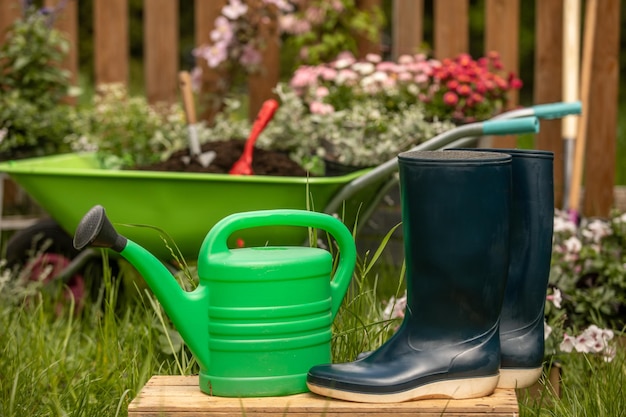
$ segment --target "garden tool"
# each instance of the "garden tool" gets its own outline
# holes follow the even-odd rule
[[[453,151],[411,151],[399,154],[401,205],[406,265],[407,305],[403,321],[397,332],[379,348],[365,357],[350,363],[313,366],[309,372],[307,382],[310,390],[322,395],[345,400],[365,402],[396,402],[422,398],[473,398],[491,394],[498,384],[500,361],[499,321],[509,262],[509,229],[511,194],[511,156],[497,153]]]
[[[498,149],[469,149],[465,151],[490,152],[498,152],[512,156],[512,208],[510,226],[510,258],[507,281],[500,323],[501,359],[499,388],[525,388],[534,384],[541,377],[544,355],[544,310],[551,263],[554,211],[553,152],[537,150]]]
[[[563,102],[573,102],[579,99],[580,37],[580,4],[581,0],[563,0],[563,66],[562,70],[563,88]],[[565,115],[562,121],[562,135],[564,143],[564,178],[563,207],[568,207],[567,203],[569,195],[572,176],[572,168],[574,149],[574,145],[577,132],[578,117],[574,115]]]
[[[257,138],[270,121],[278,107],[278,102],[273,99],[268,99],[263,104],[254,122],[250,133],[245,143],[243,152],[241,156],[233,165],[229,172],[230,174],[237,175],[253,175],[252,161],[254,146]]]
[[[351,279],[356,259],[355,243],[348,228],[333,216],[305,210],[267,210],[237,213],[223,218],[207,234],[200,249],[198,260],[199,285],[191,293],[183,290],[168,269],[155,257],[136,243],[117,233],[108,219],[102,206],[94,206],[82,219],[75,232],[74,245],[78,250],[88,246],[109,248],[118,252],[132,264],[145,279],[195,357],[200,367],[200,390],[211,395],[233,397],[252,397],[288,395],[307,391],[306,380],[308,369],[314,365],[329,362],[331,358],[331,326]],[[309,247],[271,246],[231,249],[227,243],[228,238],[243,228],[290,226],[318,228],[329,232],[338,244],[340,258],[333,275],[333,258],[327,250]]]
[[[203,152],[202,153],[198,138],[197,128],[197,124],[190,74],[186,71],[181,71],[179,74],[179,79],[182,95],[184,108],[188,125],[189,141],[189,145],[190,157],[184,157],[185,164],[189,164],[193,158],[205,168],[209,166],[216,156],[215,151]]]
[[[574,160],[572,166],[572,172],[569,187],[568,204],[567,209],[570,215],[571,220],[578,224],[580,218],[579,214],[584,167],[585,161],[586,143],[588,132],[589,114],[588,110],[581,114],[578,121],[577,134],[575,139]],[[591,90],[591,78],[594,62],[594,47],[596,35],[598,14],[598,0],[587,0],[586,3],[582,61],[580,75],[581,79],[580,96],[582,102],[585,109],[589,109]]]

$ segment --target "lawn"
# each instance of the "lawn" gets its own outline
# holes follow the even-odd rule
[[[0,416],[126,416],[129,403],[152,375],[177,374],[187,375],[197,373],[197,365],[157,303],[133,270],[122,263],[120,278],[112,277],[109,267],[102,270],[102,285],[81,307],[64,298],[62,288],[41,287],[39,283],[22,284],[15,280],[16,276],[5,269],[0,274],[0,336],[4,342],[0,350]],[[605,362],[600,355],[577,353],[558,356],[562,371],[561,396],[555,396],[545,378],[540,379],[537,392],[532,396],[528,391],[518,391],[521,416],[626,416],[626,397],[624,393],[626,366],[624,350],[620,348],[611,362]],[[358,263],[352,285],[335,321],[333,345],[333,354],[336,361],[352,360],[359,352],[375,348],[393,333],[400,319],[384,319],[383,312],[388,293],[398,295],[403,291],[402,271],[376,266],[378,254],[373,254]],[[382,298],[379,286],[384,287]]]

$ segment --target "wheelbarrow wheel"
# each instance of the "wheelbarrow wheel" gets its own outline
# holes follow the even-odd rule
[[[56,278],[62,279],[67,287],[65,298],[73,297],[78,307],[82,306],[87,296],[94,298],[98,296],[103,279],[102,274],[102,260],[100,256],[89,257],[78,269],[67,274],[66,268],[70,266],[71,261],[81,256],[81,252],[73,247],[73,239],[54,219],[44,218],[29,227],[16,232],[11,236],[6,245],[6,265],[13,269],[18,268],[26,273],[26,277],[32,280],[38,280],[42,279],[46,282],[60,281]],[[116,261],[110,261],[109,265],[112,269],[112,276],[116,276],[118,267]]]

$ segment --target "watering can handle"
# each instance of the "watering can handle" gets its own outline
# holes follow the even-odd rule
[[[356,261],[356,247],[351,233],[341,221],[330,215],[311,211],[290,209],[277,209],[275,210],[264,210],[245,212],[233,214],[222,219],[214,226],[204,239],[200,251],[201,257],[229,251],[227,240],[234,232],[244,229],[267,226],[298,226],[316,228],[327,231],[336,239],[341,256],[335,273],[331,281],[332,308],[332,318],[334,319],[349,285],[354,269]]]

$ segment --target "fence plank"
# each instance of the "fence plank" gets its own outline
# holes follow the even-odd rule
[[[94,52],[95,82],[96,86],[105,83],[121,83],[127,86],[129,78],[129,55],[128,14],[128,0],[94,0]]]
[[[19,0],[0,0],[0,41],[4,40],[6,31],[13,23],[17,19],[21,16],[21,8]]]
[[[66,1],[64,5],[62,0],[45,0],[44,5],[52,8],[62,6],[58,13],[57,17],[54,24],[57,29],[64,33],[69,43],[69,51],[62,64],[63,67],[70,72],[70,81],[73,86],[78,85],[78,75],[79,71],[78,64],[78,4],[77,0]],[[71,104],[75,103],[77,99],[68,97],[65,101]]]
[[[583,200],[583,213],[587,216],[608,216],[613,205],[614,199],[613,188],[615,180],[617,128],[617,117],[619,82],[619,50],[620,28],[620,0],[600,0],[597,6],[597,29],[594,39],[590,91],[590,105],[584,110],[588,112],[585,170],[585,190]]]
[[[439,0],[434,2],[434,43],[433,47],[434,57],[438,59],[449,58],[454,57],[460,53],[469,52],[469,28],[468,24],[469,18],[469,0]]]
[[[213,69],[209,68],[205,60],[198,58],[195,63],[202,71],[202,79],[198,102],[199,106],[199,118],[208,122],[212,121],[221,106],[221,97],[226,93],[229,82],[228,77],[225,71]],[[214,21],[219,15],[223,6],[226,4],[227,0],[195,0],[194,6],[195,14],[195,46],[211,43],[210,34],[214,27]]]
[[[162,101],[171,103],[177,101],[177,75],[179,67],[179,0],[144,0],[144,38],[145,54],[144,59],[145,65],[144,70],[145,78],[146,94],[148,101],[152,103]]]
[[[368,53],[379,54],[381,53],[381,39],[371,40],[364,36],[356,34],[358,49],[358,57],[364,58]],[[381,0],[356,0],[356,5],[362,10],[368,11],[373,10],[381,7]]]
[[[394,0],[392,5],[393,9],[392,36],[392,55],[395,60],[402,54],[413,54],[418,53],[423,41],[423,29],[424,7],[423,0]]]
[[[249,75],[248,80],[248,87],[249,101],[248,114],[250,122],[254,120],[264,101],[275,96],[273,90],[279,80],[280,74],[280,42],[277,16],[270,22],[262,26],[260,30],[259,36],[263,41],[264,48],[261,52],[262,58],[259,72]]]
[[[562,51],[563,39],[563,20],[559,17],[563,15],[563,0],[544,0],[536,3],[535,8],[536,15],[535,19],[536,25],[534,81],[533,102],[539,104],[562,101],[562,84],[560,80],[563,69]],[[555,206],[560,208],[564,195],[564,145],[561,136],[561,119],[542,121],[540,131],[536,138],[535,148],[550,151],[555,154],[554,163],[554,178]]]
[[[485,23],[485,48],[486,52],[493,51],[499,52],[505,69],[519,74],[519,0],[486,0],[485,7],[486,22]],[[517,142],[515,136],[500,136],[493,139],[493,145],[497,147],[509,148],[516,147]],[[513,107],[518,103],[518,95],[516,90],[509,94],[509,99],[508,106]]]

